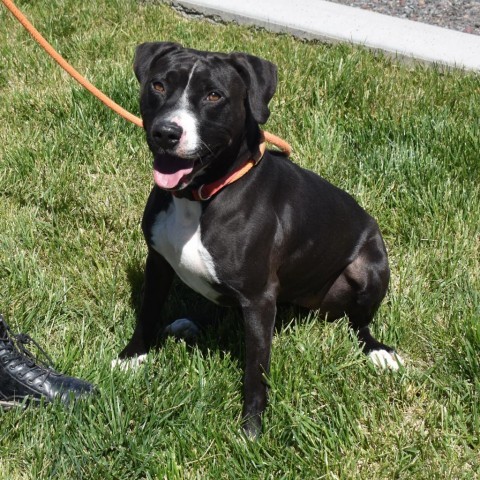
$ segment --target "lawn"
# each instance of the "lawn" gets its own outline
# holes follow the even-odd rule
[[[150,156],[141,130],[113,114],[60,70],[33,41],[2,5],[0,19],[0,309],[14,330],[27,332],[41,343],[55,360],[57,369],[95,382],[101,394],[71,410],[56,404],[43,408],[0,412],[0,479],[317,479],[480,479],[480,78],[478,74],[407,64],[352,46],[301,42],[290,37],[232,25],[221,25],[186,19],[160,3],[125,0],[74,1],[70,0],[24,0],[17,2],[41,32],[91,81],[123,106],[138,115],[138,86],[131,67],[135,44],[150,40],[173,40],[198,49],[247,52],[267,58],[279,66],[279,85],[266,129],[288,140],[294,148],[292,159],[350,192],[378,221],[389,250],[392,273],[391,288],[375,319],[374,334],[387,343],[395,345],[407,364],[398,373],[378,373],[361,354],[344,321],[331,324],[284,307],[273,347],[269,405],[264,418],[264,434],[258,442],[245,441],[241,433],[241,382],[244,357],[241,320],[236,311],[218,312],[178,282],[164,314],[173,319],[195,310],[214,316],[220,322],[193,348],[171,339],[134,374],[110,369],[110,363],[132,334],[138,309],[146,249],[140,229],[140,219],[152,181]]]

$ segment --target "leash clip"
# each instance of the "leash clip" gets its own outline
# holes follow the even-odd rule
[[[211,196],[212,195],[208,195],[204,197],[202,193],[203,188],[205,185],[206,184],[202,184],[197,190],[195,193],[195,195],[200,201],[204,201],[208,200]]]

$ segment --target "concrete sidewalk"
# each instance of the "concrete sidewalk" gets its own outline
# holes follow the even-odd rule
[[[472,35],[408,20],[401,19],[361,9],[319,0],[173,0],[169,3],[189,14],[193,12],[207,17],[262,27],[271,31],[288,33],[303,38],[334,42],[347,42],[357,44],[394,55],[449,66],[480,71],[480,36]]]

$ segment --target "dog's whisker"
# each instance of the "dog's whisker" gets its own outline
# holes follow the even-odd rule
[[[211,155],[212,153],[213,155],[213,151],[212,150],[207,143],[200,139],[201,144],[204,145]]]

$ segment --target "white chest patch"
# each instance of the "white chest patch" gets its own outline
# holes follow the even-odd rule
[[[212,301],[217,302],[218,294],[211,286],[219,283],[212,257],[201,242],[200,218],[202,210],[199,203],[180,198],[173,197],[173,201],[166,210],[159,213],[154,222],[151,233],[152,247],[166,259],[184,283],[194,290]]]

